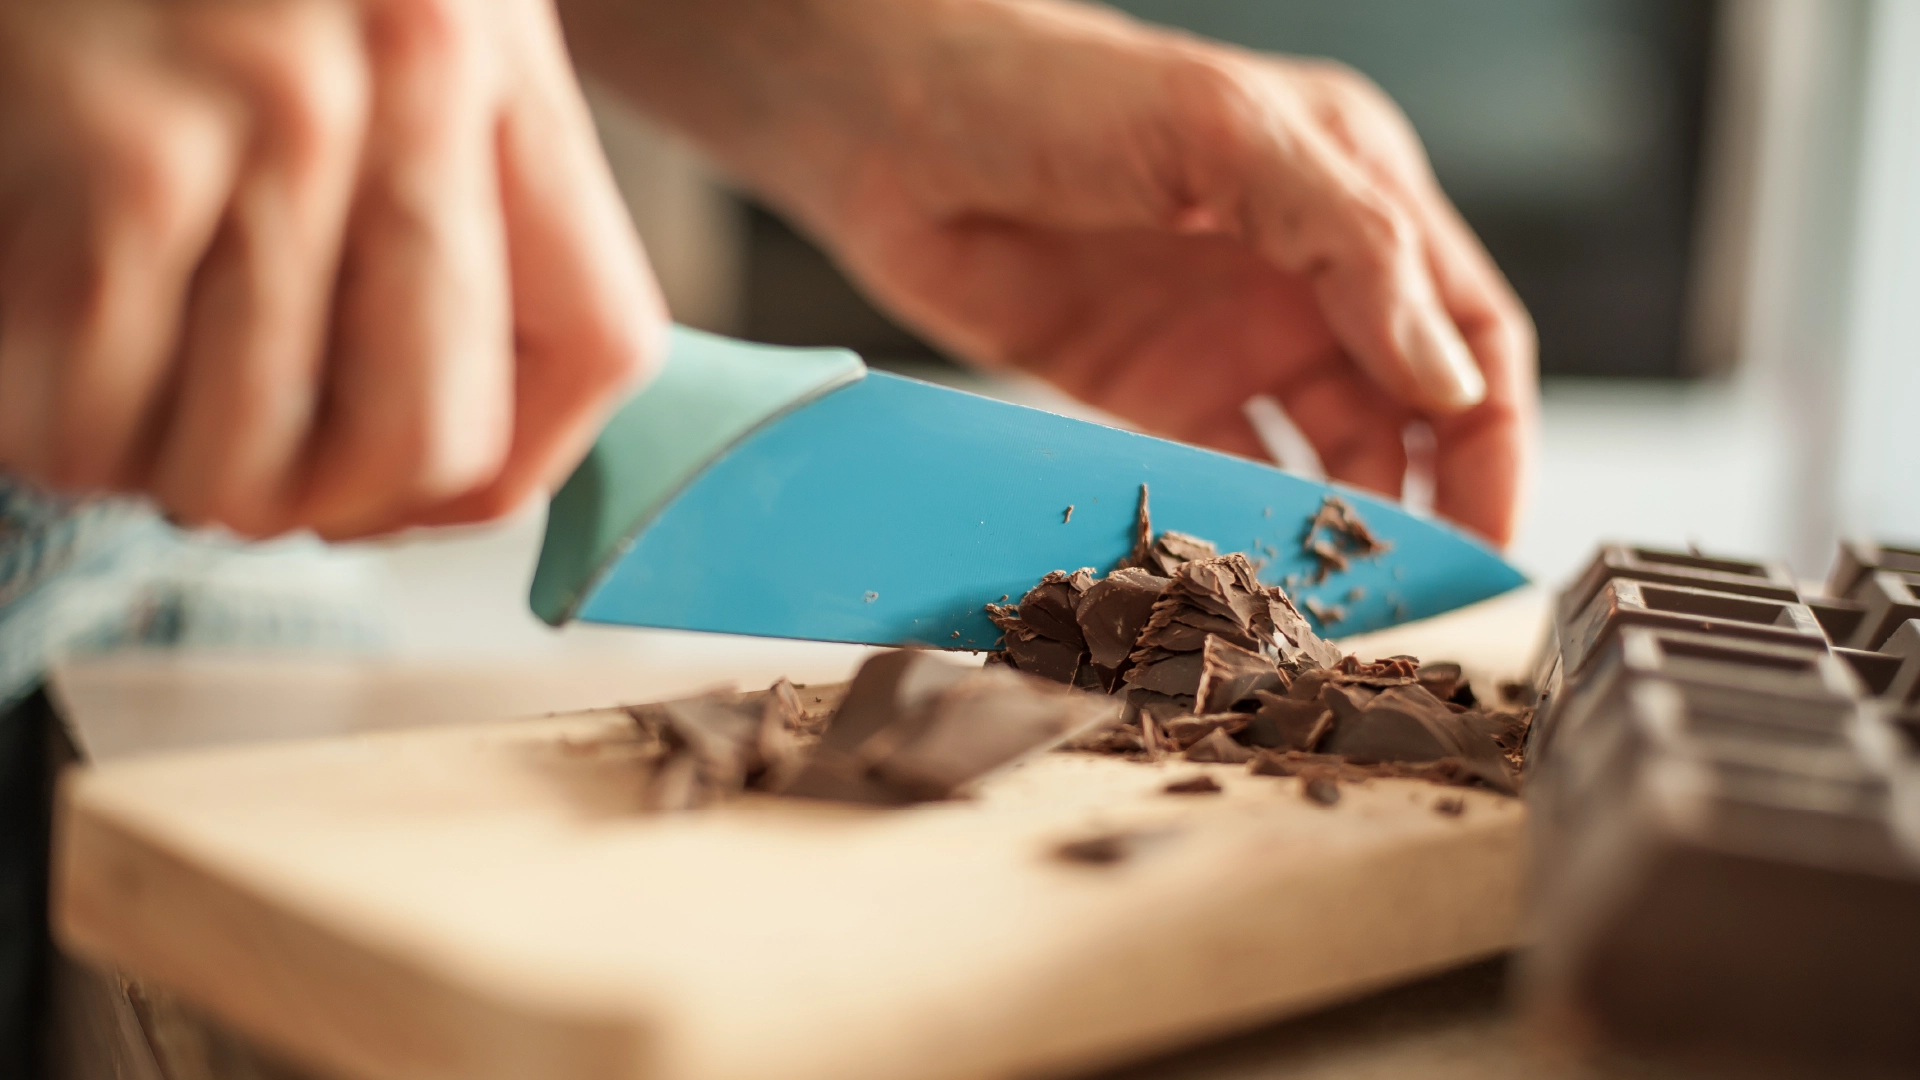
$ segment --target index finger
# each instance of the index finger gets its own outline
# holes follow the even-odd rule
[[[1488,387],[1485,401],[1465,412],[1431,421],[1436,438],[1434,511],[1504,546],[1512,539],[1533,467],[1538,410],[1535,336],[1527,313],[1474,235],[1438,192],[1415,202],[1427,228],[1429,260],[1441,299],[1477,361]]]

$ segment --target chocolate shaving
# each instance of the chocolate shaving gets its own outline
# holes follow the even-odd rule
[[[1186,751],[1185,756],[1188,761],[1207,763],[1240,764],[1250,761],[1254,755],[1253,751],[1233,740],[1225,731],[1217,729],[1208,734]]]
[[[1094,665],[1116,671],[1122,668],[1152,613],[1153,606],[1169,583],[1169,579],[1151,574],[1144,570],[1130,567],[1117,570],[1105,578],[1091,584],[1081,597],[1076,612],[1076,620]]]
[[[1201,672],[1195,692],[1196,710],[1202,714],[1226,713],[1235,709],[1240,703],[1253,701],[1255,693],[1280,689],[1283,685],[1283,677],[1271,658],[1235,645],[1216,635],[1208,639],[1203,645]]]
[[[1223,792],[1223,788],[1212,776],[1202,774],[1188,779],[1168,783],[1162,789],[1164,793],[1177,795],[1212,794]]]
[[[1341,794],[1338,784],[1338,775],[1337,771],[1322,767],[1305,769],[1298,774],[1302,782],[1302,794],[1308,801],[1324,806],[1332,806],[1340,800]]]
[[[1310,751],[1315,749],[1334,725],[1333,711],[1317,697],[1306,700],[1261,691],[1256,693],[1260,706],[1248,722],[1245,741],[1256,747]]]
[[[1027,753],[1068,740],[1118,721],[1119,703],[1001,668],[968,669],[915,650],[876,655],[861,667],[812,758],[783,793],[804,797],[866,803],[891,804],[946,798],[979,777]]]
[[[1330,574],[1347,570],[1352,559],[1373,557],[1390,550],[1390,545],[1376,537],[1349,503],[1337,496],[1328,495],[1310,520],[1301,539],[1301,551],[1314,557],[1318,564],[1316,582],[1323,582]]]
[[[1258,748],[1270,769],[1299,755],[1360,770],[1355,776],[1410,776],[1515,791],[1530,710],[1482,708],[1458,664],[1425,664],[1407,655],[1364,662],[1321,638],[1285,590],[1259,582],[1254,563],[1243,553],[1216,554],[1212,543],[1176,532],[1153,533],[1147,488],[1142,485],[1133,550],[1105,579],[1088,570],[1050,572],[1014,606],[988,605],[988,614],[1005,634],[1004,658],[1012,667],[1090,692],[1124,695],[1126,706],[1119,724],[1074,739],[1071,748],[1154,759],[1171,750],[1196,761],[1245,763]],[[1302,546],[1321,554],[1321,573],[1387,550],[1344,501],[1330,496],[1311,520]],[[1345,610],[1315,598],[1304,601],[1313,618],[1325,624],[1345,618]],[[1367,591],[1356,586],[1345,593],[1352,602],[1365,598]]]
[[[1444,797],[1435,801],[1432,807],[1435,812],[1443,815],[1457,817],[1462,815],[1466,809],[1464,800],[1458,797]]]
[[[1204,716],[1180,716],[1156,722],[1176,751],[1185,751],[1215,731],[1223,731],[1230,737],[1236,735],[1249,724],[1249,717],[1238,712]]]

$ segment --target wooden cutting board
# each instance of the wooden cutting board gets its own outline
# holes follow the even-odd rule
[[[704,812],[663,818],[639,814],[627,717],[603,712],[141,758],[68,775],[56,854],[56,932],[78,954],[172,987],[223,1021],[332,1075],[372,1078],[865,1078],[1022,1076],[1070,1073],[1279,1016],[1510,948],[1521,934],[1524,811],[1517,801],[1401,780],[1347,786],[1331,808],[1303,799],[1296,780],[1251,776],[1244,768],[1045,754],[990,781],[975,800],[882,811],[756,797]],[[1520,596],[1365,641],[1356,651],[1460,657],[1483,679],[1519,671],[1538,624],[1538,600]],[[1133,837],[1128,858],[1106,866],[1061,860],[1060,844],[1118,833]],[[1206,771],[1224,786],[1219,796],[1168,796],[1163,785]],[[1437,812],[1441,798],[1465,798],[1461,815]]]

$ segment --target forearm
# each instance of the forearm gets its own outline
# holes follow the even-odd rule
[[[571,50],[580,69],[695,143],[724,168],[790,212],[814,223],[834,213],[833,200],[850,190],[864,153],[883,145],[897,153],[910,143],[936,157],[956,156],[986,170],[1009,139],[1008,116],[1030,110],[1049,61],[1048,39],[1103,37],[1138,45],[1144,29],[1124,16],[1077,3],[989,0],[559,0]]]
[[[861,0],[559,0],[570,49],[580,69],[656,119],[694,142],[726,169],[756,187],[777,180],[775,198],[810,202],[812,191],[833,184],[832,173],[854,157],[856,135],[890,124],[889,59],[877,43],[909,4]]]

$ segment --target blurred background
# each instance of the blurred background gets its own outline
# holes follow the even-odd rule
[[[1569,575],[1602,537],[1787,559],[1803,577],[1821,576],[1839,533],[1920,539],[1920,417],[1920,188],[1920,2],[1882,0],[1123,0],[1133,15],[1261,49],[1330,56],[1364,71],[1402,103],[1426,143],[1441,181],[1499,260],[1538,321],[1544,377],[1543,459],[1514,558],[1549,584]],[[876,364],[1038,404],[1072,408],[1034,385],[992,382],[953,364],[872,309],[809,241],[639,117],[596,95],[602,138],[677,318],[694,325],[776,343],[850,345]],[[644,635],[577,628],[555,635],[526,614],[523,594],[542,526],[537,509],[500,527],[326,552],[278,552],[256,557],[325,562],[328,596],[373,598],[373,638],[409,654],[468,656],[666,648]],[[183,588],[208,593],[220,574],[199,571]],[[278,569],[252,577],[295,583],[302,575]]]

